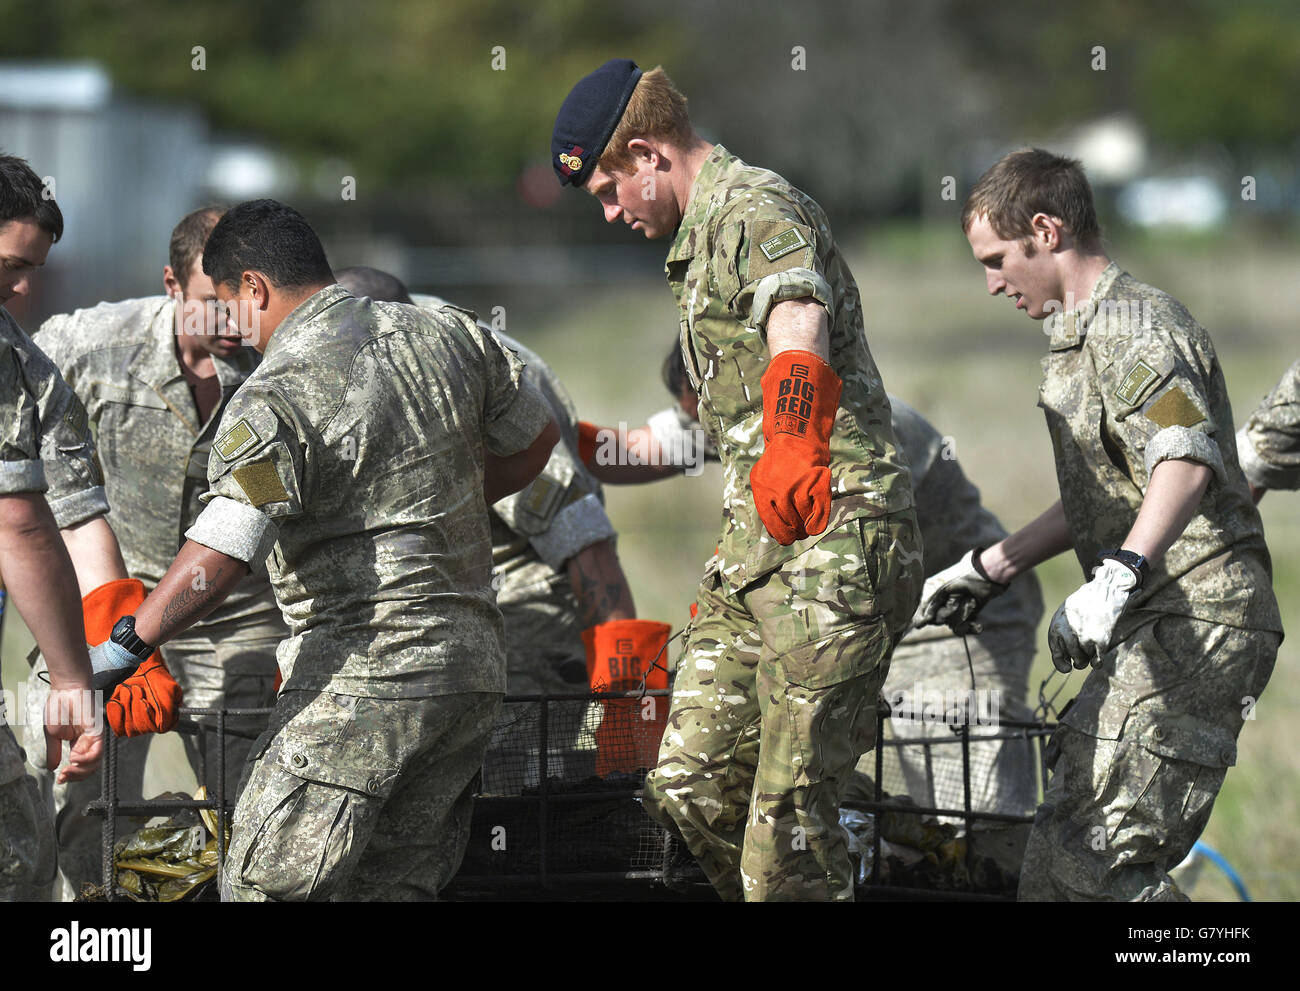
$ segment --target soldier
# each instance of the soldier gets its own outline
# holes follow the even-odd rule
[[[947,728],[965,718],[972,723],[971,736],[996,735],[1001,717],[1026,721],[1031,714],[1025,704],[1038,624],[1043,608],[1039,584],[1032,574],[983,612],[979,629],[962,636],[944,626],[910,630],[895,648],[883,692],[895,710],[894,737],[932,743],[887,748],[884,755],[885,780],[904,779],[907,794],[921,806],[959,809],[964,807],[963,760],[957,737]],[[889,399],[893,429],[912,474],[926,574],[933,574],[955,562],[972,542],[989,545],[1008,535],[994,515],[980,505],[979,492],[961,470],[949,443],[921,414],[891,394]],[[593,474],[610,485],[671,477],[705,460],[720,460],[697,420],[698,402],[686,374],[679,347],[674,346],[663,365],[664,383],[678,402],[648,418],[646,426],[628,431],[622,448],[616,431],[581,423]],[[972,810],[1023,816],[1034,808],[1037,778],[1031,748],[1023,741],[978,742],[970,746]],[[874,758],[868,753],[859,762],[860,772],[874,777]],[[598,457],[608,437],[609,451]]]
[[[28,294],[32,277],[64,230],[61,211],[25,160],[0,154],[0,578],[48,661],[50,691],[41,718],[46,768],[59,768],[64,740],[72,744],[68,763],[59,772],[60,781],[80,780],[95,771],[103,753],[102,713],[85,644],[75,573],[43,493],[50,489],[41,456],[62,448],[64,455],[51,473],[66,471],[65,491],[97,482],[92,446],[80,407],[54,368],[3,307],[14,297]],[[38,898],[52,878],[56,860],[51,823],[34,781],[25,773],[24,756],[8,723],[11,717],[0,694],[0,901]]]
[[[493,504],[489,510],[493,548],[494,585],[506,628],[507,691],[510,695],[583,693],[589,687],[589,660],[581,633],[611,623],[620,625],[599,630],[601,641],[616,639],[608,631],[632,636],[639,654],[651,659],[658,651],[659,625],[637,621],[632,595],[615,551],[616,534],[604,510],[602,489],[577,456],[577,421],[573,403],[560,380],[541,358],[509,336],[496,335],[525,362],[524,379],[545,398],[562,435],[542,472],[528,487]],[[503,707],[484,766],[484,793],[513,793],[537,783],[529,744],[536,739],[536,704]],[[592,734],[583,730],[588,707],[582,701],[549,704],[549,762],[567,778],[583,778],[595,770]],[[437,309],[448,304],[438,297],[420,294],[413,298],[399,279],[373,268],[357,267],[337,271],[338,283],[360,297]]]
[[[1271,674],[1282,632],[1261,525],[1239,466],[1225,381],[1209,336],[1176,299],[1129,276],[1105,255],[1088,182],[1078,163],[1037,149],[1004,156],[974,186],[962,211],[962,226],[994,296],[1003,292],[1033,319],[1045,319],[1049,340],[1040,395],[1055,453],[1061,500],[1020,531],[927,580],[917,620],[964,622],[1017,576],[1066,549],[1074,549],[1088,581],[1057,610],[1049,629],[1049,645],[1057,670],[1093,667],[1050,742],[1047,759],[1054,772],[1031,831],[1018,894],[1024,900],[1187,900],[1168,874],[1188,853],[1205,825],[1227,769],[1236,761],[1236,736]]]
[[[920,553],[909,475],[889,423],[889,402],[864,337],[857,289],[818,205],[779,177],[702,140],[692,129],[684,99],[660,68],[644,74],[629,60],[612,60],[577,84],[558,113],[552,139],[552,160],[561,182],[585,189],[601,203],[607,222],[624,221],[650,238],[672,237],[666,272],[681,309],[681,347],[707,433],[723,459],[723,526],[715,568],[706,573],[674,689],[674,700],[657,767],[646,780],[646,810],[682,836],[720,894],[729,900],[852,900],[851,864],[838,818],[838,797],[855,763],[873,744],[876,704],[892,648],[906,629],[920,586]]]
[[[202,247],[223,209],[207,206],[184,217],[172,232],[163,278],[165,295],[108,303],[49,318],[34,337],[82,401],[96,432],[113,525],[120,539],[127,574],[138,580],[132,600],[116,603],[119,612],[132,612],[162,577],[201,510],[210,449],[225,407],[259,362],[260,355],[216,320],[214,287],[202,270]],[[161,654],[183,688],[187,706],[203,708],[262,708],[274,704],[275,649],[288,632],[264,574],[245,580],[217,609],[164,648]],[[79,811],[100,793],[97,779],[55,790],[61,870],[67,890],[73,893],[100,875],[100,821]],[[267,717],[230,717],[226,719],[225,794],[233,799],[251,743],[267,724]],[[216,716],[196,717],[204,736],[184,735],[185,750],[197,779],[217,796]],[[117,775],[119,796],[141,798],[149,738],[144,736],[119,743]],[[87,626],[94,643],[106,639],[110,630],[101,629],[98,636]]]
[[[1291,366],[1237,434],[1237,450],[1254,500],[1257,504],[1268,489],[1300,489],[1300,360]]]
[[[277,653],[284,681],[270,725],[251,750],[222,883],[224,898],[237,900],[432,899],[455,871],[464,850],[475,781],[505,685],[501,618],[493,600],[487,504],[526,485],[544,465],[558,433],[540,396],[520,380],[522,365],[466,312],[447,307],[435,312],[357,299],[335,283],[319,239],[299,213],[263,199],[233,207],[215,226],[204,248],[203,268],[243,334],[265,357],[226,408],[209,463],[205,505],[175,560],[134,617],[124,617],[103,651],[136,658],[186,629],[220,603],[250,570],[266,568],[290,633]],[[207,576],[206,584],[193,584],[195,567]]]

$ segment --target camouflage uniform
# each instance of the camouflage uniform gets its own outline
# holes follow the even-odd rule
[[[1242,468],[1249,482],[1257,488],[1294,490],[1300,487],[1300,361],[1296,361],[1288,370],[1272,391],[1254,412],[1237,436],[1237,446]]]
[[[506,629],[508,695],[585,693],[590,689],[578,615],[580,609],[565,566],[569,559],[587,547],[616,536],[605,510],[601,485],[587,469],[578,453],[576,408],[555,372],[536,354],[506,334],[496,336],[525,362],[524,379],[544,397],[562,435],[541,475],[520,492],[504,498],[489,508],[493,550],[493,581]],[[512,794],[537,783],[538,703],[519,703],[503,706],[484,765],[484,794]],[[589,706],[581,702],[551,703],[548,711],[549,773],[577,780],[594,773],[594,739],[584,724]],[[436,308],[447,304],[438,297],[420,294],[411,297],[417,306]]]
[[[207,462],[223,409],[261,358],[248,346],[228,358],[211,356],[222,394],[206,423],[199,423],[192,393],[182,374],[176,349],[175,302],[167,296],[157,296],[97,306],[49,318],[35,336],[83,402],[96,435],[108,496],[114,509],[109,516],[129,574],[151,588],[162,578],[201,509],[200,497],[207,489]],[[170,671],[184,690],[184,704],[191,707],[259,708],[274,704],[275,649],[287,631],[265,576],[249,577],[210,615],[161,650]],[[101,778],[95,775],[83,781],[53,786],[61,854],[61,872],[72,893],[100,877],[100,820],[79,814],[85,803],[100,796]],[[232,798],[252,740],[266,727],[266,717],[231,718],[226,721],[226,795]],[[142,798],[144,767],[151,736],[119,741],[118,795],[125,800]],[[195,775],[217,795],[216,717],[195,718],[207,732],[203,740],[187,733],[182,738]]]
[[[996,694],[998,717],[1023,720],[1031,717],[1025,701],[1043,601],[1037,577],[1029,573],[980,613],[983,632],[960,638],[944,625],[909,630],[894,650],[883,694],[897,709],[913,705],[921,688],[920,705],[937,693],[944,698],[960,693],[963,700],[972,688],[972,670],[976,690]],[[892,427],[912,474],[917,517],[924,550],[924,573],[930,575],[952,564],[971,546],[990,546],[1008,534],[994,516],[980,505],[978,490],[969,482],[941,436],[929,422],[895,396],[889,395]],[[927,722],[896,717],[890,725],[893,737],[932,742],[915,746],[886,747],[883,756],[883,778],[892,791],[899,782],[913,800],[928,807],[963,808],[964,792],[960,739],[942,722]],[[1032,813],[1037,795],[1037,773],[1032,748],[1027,742],[1005,741],[971,744],[972,810],[1025,815]],[[677,406],[649,417],[648,425],[662,448],[684,451],[689,459],[718,460],[716,450],[698,430],[698,423]],[[869,753],[860,760],[858,770],[874,779],[875,758]],[[996,735],[998,727],[973,725],[971,736]]]
[[[873,744],[876,703],[894,645],[904,632],[919,598],[921,545],[915,524],[909,475],[890,426],[889,404],[865,338],[857,289],[817,204],[773,173],[750,167],[717,145],[695,179],[680,227],[667,257],[666,272],[681,309],[681,345],[688,374],[700,397],[700,419],[723,463],[723,522],[715,572],[706,576],[674,686],[673,701],[657,767],[646,780],[645,806],[660,822],[677,828],[721,895],[730,899],[852,899],[851,867],[838,818],[838,797],[858,758]],[[829,363],[844,383],[830,443],[832,504],[826,531],[784,547],[768,535],[753,502],[748,473],[763,450],[761,377],[770,359],[764,333],[770,309],[781,300],[816,299],[829,313]]]
[[[235,817],[222,894],[232,899],[433,898],[454,872],[463,851],[473,787],[505,684],[503,629],[491,586],[490,530],[482,490],[484,452],[509,455],[527,448],[550,420],[543,399],[521,380],[522,365],[464,312],[449,307],[436,312],[356,298],[332,285],[303,301],[274,331],[261,364],[228,405],[210,463],[206,507],[185,536],[260,570],[264,563],[290,631],[277,652],[285,682],[269,727],[253,747]]]
[[[64,382],[53,363],[38,349],[7,312],[0,308],[0,496],[45,491],[57,524],[64,527],[100,515],[108,509],[83,406]],[[0,901],[41,899],[46,896],[57,866],[53,824],[36,782],[25,773],[24,755],[8,722],[17,714],[8,711],[0,694],[0,813]],[[39,748],[33,756],[44,757],[43,717],[37,709]]]
[[[1154,467],[1164,459],[1189,459],[1213,468],[1213,476],[1192,520],[1129,603],[1100,668],[1091,671],[1049,744],[1047,759],[1054,773],[1033,824],[1018,894],[1025,900],[1185,900],[1167,872],[1187,855],[1204,827],[1227,768],[1236,762],[1236,736],[1271,672],[1282,633],[1262,527],[1240,471],[1224,379],[1209,336],[1174,298],[1131,278],[1112,263],[1101,275],[1082,309],[1050,316],[1045,328],[1051,336],[1040,397],[1054,445],[1061,496],[1076,555],[1088,575],[1101,549],[1119,547],[1136,519]]]

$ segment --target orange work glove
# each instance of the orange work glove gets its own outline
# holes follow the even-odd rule
[[[152,733],[164,733],[173,729],[179,717],[179,709],[182,703],[182,690],[172,677],[156,651],[137,668],[133,674],[116,687],[111,698],[105,705],[105,717],[115,734],[129,737]]]
[[[639,690],[644,676],[646,690],[667,689],[668,683],[666,647],[671,628],[668,624],[645,620],[619,620],[596,625],[581,632],[586,651],[589,680],[593,692],[621,692]],[[615,773],[635,773],[655,766],[660,742],[667,723],[668,701],[666,697],[651,696],[644,698],[614,699],[602,702],[604,712],[595,736],[597,747],[596,773],[603,778]]]
[[[824,532],[829,521],[831,497],[829,444],[842,386],[841,380],[827,363],[808,351],[790,350],[774,356],[762,378],[764,452],[750,471],[750,482],[757,511],[768,532],[783,545]]]
[[[118,736],[134,736],[146,733],[171,731],[178,719],[183,694],[156,651],[115,689],[105,708],[105,718]],[[87,642],[96,645],[108,640],[116,622],[122,615],[132,615],[145,600],[144,585],[137,579],[119,579],[102,584],[83,597],[83,613]]]

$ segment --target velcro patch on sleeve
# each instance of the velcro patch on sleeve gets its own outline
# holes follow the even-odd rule
[[[1191,427],[1205,420],[1205,416],[1180,386],[1175,386],[1154,402],[1144,415],[1159,426],[1163,428],[1175,426]]]
[[[549,520],[558,508],[558,504],[565,491],[565,486],[558,482],[543,475],[539,475],[524,492],[519,504],[520,510],[542,520]]]
[[[1161,377],[1156,369],[1143,360],[1138,360],[1131,368],[1115,391],[1115,395],[1127,405],[1132,406],[1138,405],[1148,391],[1156,385]]]
[[[248,497],[253,506],[258,507],[270,503],[289,500],[289,495],[275,467],[268,457],[236,468],[232,471],[233,478]]]
[[[794,268],[811,268],[813,261],[812,233],[809,227],[788,220],[755,220],[750,227],[750,245],[747,276],[748,282],[753,282],[772,274]]]
[[[215,441],[214,446],[220,456],[227,462],[231,462],[260,442],[261,438],[246,418],[241,417],[223,434]]]

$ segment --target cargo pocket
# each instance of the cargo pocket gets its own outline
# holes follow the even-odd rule
[[[374,757],[360,760],[357,747],[306,744],[288,734],[267,750],[248,784],[240,805],[247,803],[248,813],[239,819],[230,858],[238,883],[275,900],[323,900],[338,890],[363,851],[382,806],[391,793],[399,774],[398,769]]]
[[[1108,823],[1109,838],[1122,849],[1145,850],[1156,845],[1185,853],[1203,830],[1229,767],[1235,765],[1237,752],[1235,735],[1223,727],[1192,715],[1169,713],[1149,714],[1134,712],[1124,735],[1131,743],[1124,747],[1119,758],[1131,764],[1122,773],[1113,775],[1107,794],[1112,821]]]
[[[875,743],[877,724],[877,699],[887,671],[884,662],[889,645],[885,622],[878,618],[795,648],[781,659],[786,680],[785,701],[790,728],[794,783],[803,787],[844,776]]]

